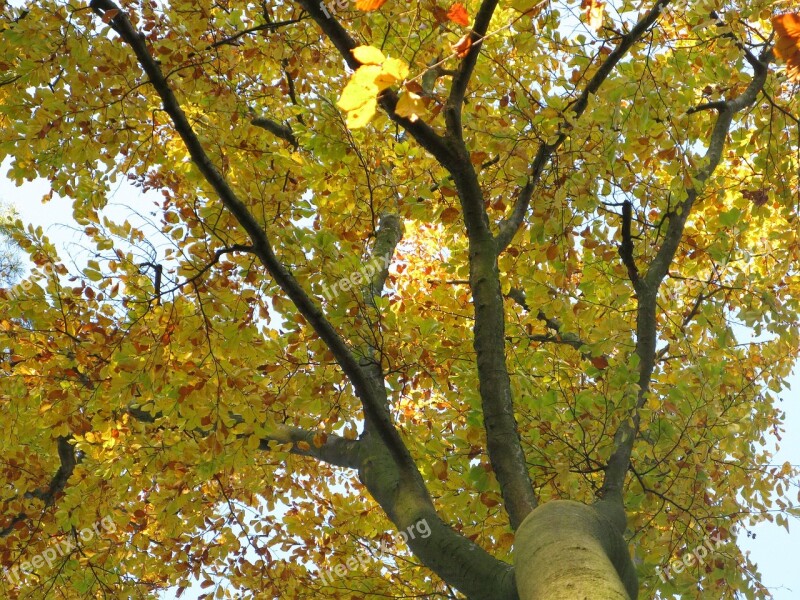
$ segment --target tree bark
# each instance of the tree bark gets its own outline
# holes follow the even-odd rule
[[[592,506],[568,500],[556,500],[539,506],[522,523],[516,534],[514,563],[517,588],[520,600],[636,600],[638,589],[637,577],[622,532],[624,528],[624,513],[618,513],[622,506],[608,501],[601,501]]]

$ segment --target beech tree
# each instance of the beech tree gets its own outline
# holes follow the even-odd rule
[[[1,447],[0,586],[4,598],[155,598],[168,587],[181,594],[198,578],[205,597],[310,598],[426,597],[514,600],[768,597],[739,542],[755,523],[796,517],[791,465],[772,464],[768,448],[781,434],[780,395],[798,354],[798,218],[800,19],[775,0],[512,1],[284,0],[269,2],[150,0],[39,1],[3,5],[0,23],[0,159],[10,158],[9,179],[49,181],[48,202],[70,202],[89,257],[72,263],[42,231],[17,222],[10,231],[35,268],[23,282],[0,290]],[[109,216],[106,203],[123,184],[150,192],[126,219]]]

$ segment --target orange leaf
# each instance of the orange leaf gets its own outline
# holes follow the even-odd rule
[[[772,20],[773,27],[778,36],[775,45],[775,51],[778,56],[785,61],[787,66],[786,71],[789,81],[796,82],[800,82],[800,13],[787,13],[780,15],[776,15]]]
[[[356,0],[356,8],[363,11],[368,12],[374,11],[378,9],[385,4],[386,0]]]
[[[451,49],[456,53],[458,57],[463,59],[468,53],[472,45],[472,41],[469,33],[460,38],[456,43],[451,45]]]
[[[454,3],[447,14],[447,17],[452,21],[460,25],[465,26],[469,25],[469,17],[465,7],[462,3]]]

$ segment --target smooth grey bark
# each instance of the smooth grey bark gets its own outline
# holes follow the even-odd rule
[[[604,499],[592,506],[568,500],[555,500],[540,506],[525,519],[516,534],[514,562],[516,581],[520,600],[636,600],[638,592],[637,575],[622,534],[624,530],[624,514],[620,500],[612,503]]]

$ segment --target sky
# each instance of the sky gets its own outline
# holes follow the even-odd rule
[[[800,521],[789,518],[791,534],[774,524],[764,523],[752,529],[756,539],[741,537],[739,546],[751,552],[751,559],[758,564],[763,583],[769,587],[776,600],[797,600],[800,596],[800,569],[797,565],[800,554]],[[69,255],[80,256],[81,235],[69,226],[72,221],[71,204],[66,199],[56,198],[44,205],[41,200],[49,188],[46,181],[30,182],[18,188],[4,177],[8,170],[8,162],[0,165],[0,201],[14,206],[23,222],[41,226],[62,253],[62,260]],[[781,408],[786,411],[785,434],[780,449],[771,463],[781,465],[785,460],[794,465],[800,465],[800,401],[795,390],[800,390],[800,367],[789,380],[791,388],[783,393]],[[158,201],[160,196],[149,197],[126,183],[121,183],[111,197],[106,215],[116,218],[129,218],[134,213],[147,214],[154,209],[153,201]],[[199,588],[185,591],[183,598],[198,597]],[[796,504],[798,489],[789,490],[788,495]],[[172,600],[175,596],[171,591],[162,595],[162,600]]]

